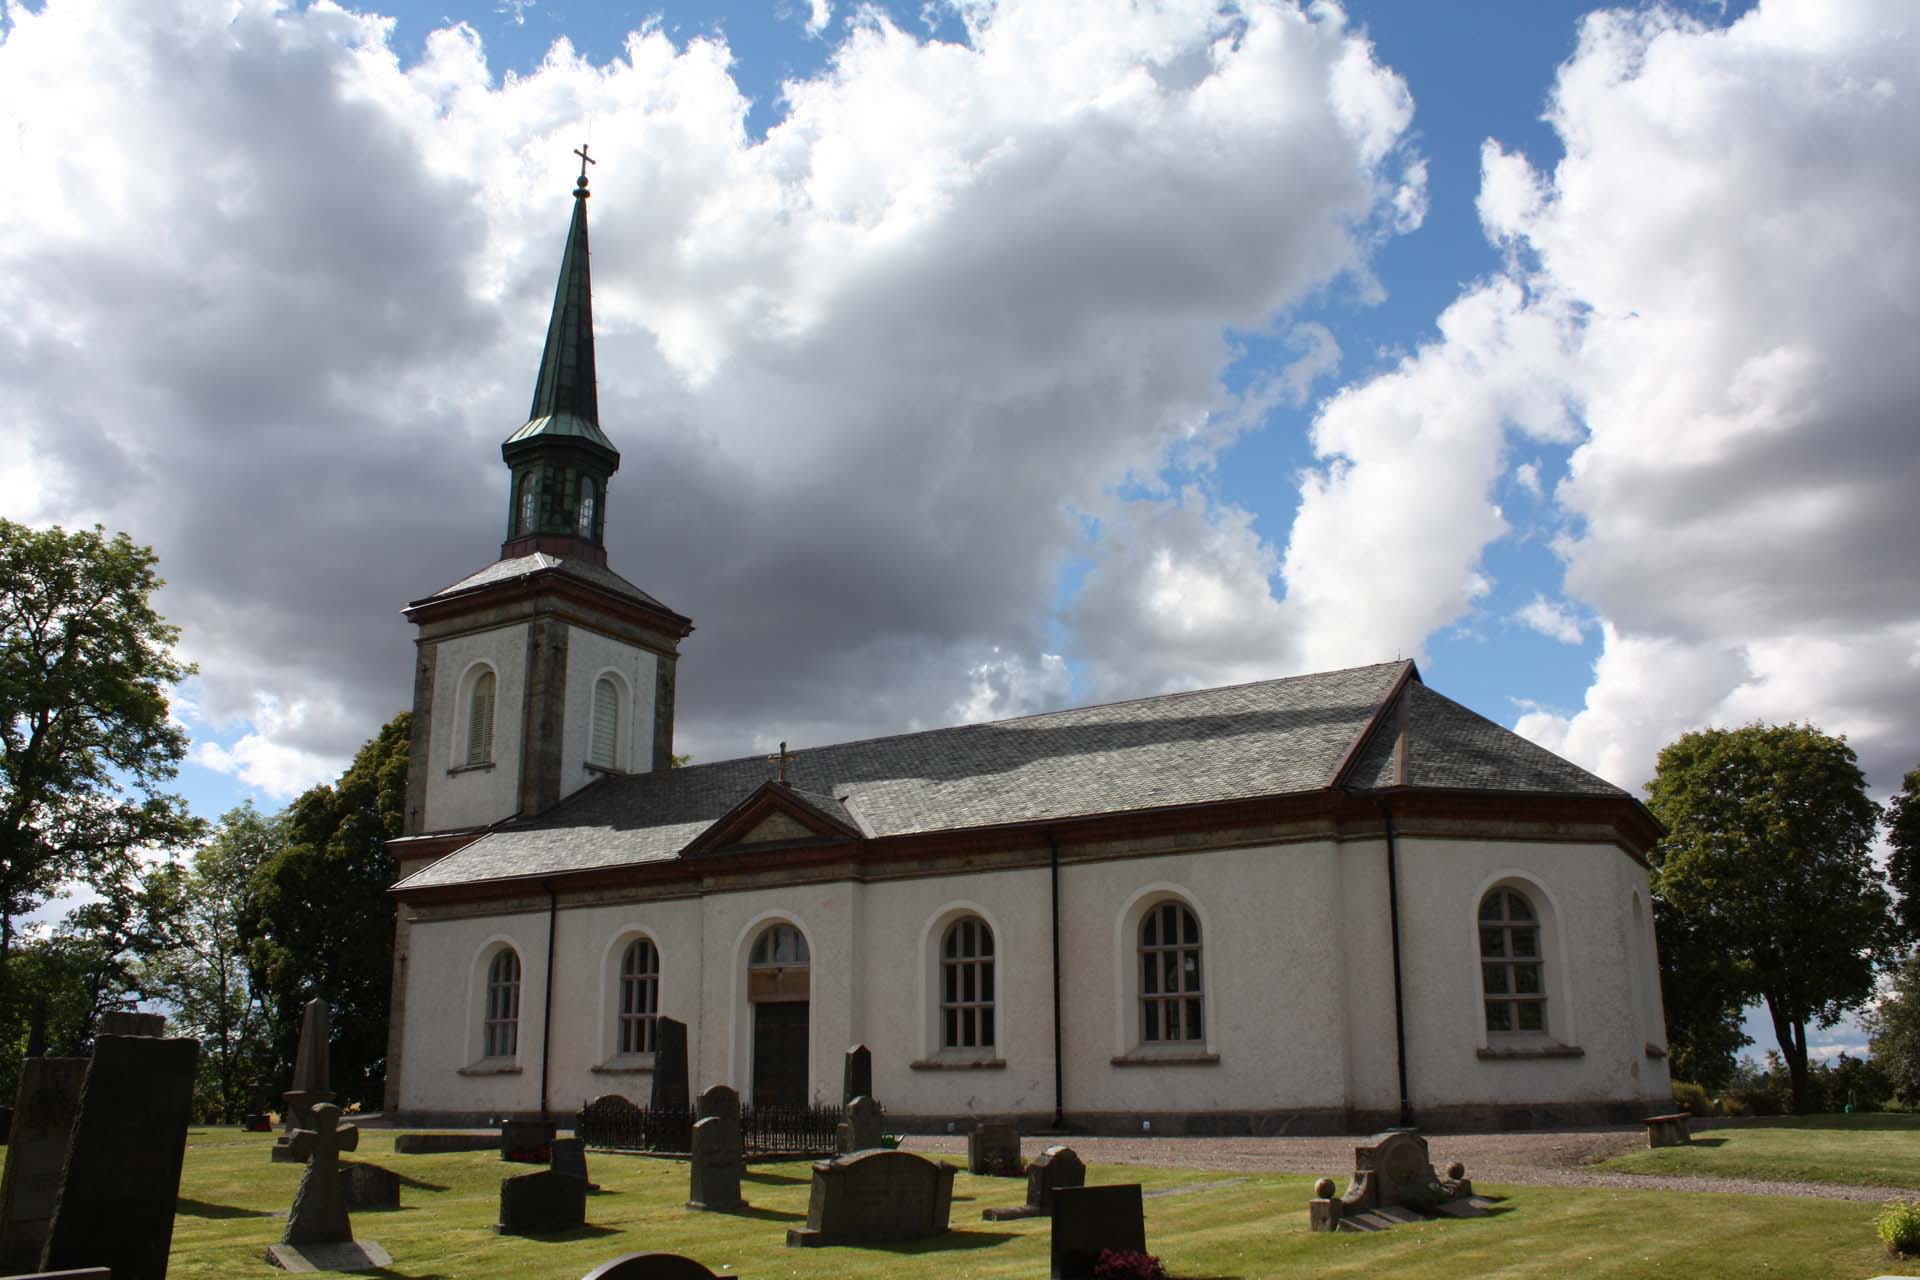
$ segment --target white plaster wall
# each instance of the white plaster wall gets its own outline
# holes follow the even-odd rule
[[[1337,984],[1342,1000],[1348,1095],[1355,1109],[1396,1111],[1399,1094],[1393,999],[1392,940],[1384,841],[1342,844],[1339,855],[1340,889],[1338,960],[1319,980]]]
[[[410,934],[407,964],[407,1015],[404,1028],[400,1106],[405,1110],[527,1111],[538,1110],[540,1049],[546,965],[546,914],[541,912],[415,925]],[[481,1058],[480,1021],[484,998],[485,959],[493,945],[504,940],[515,948],[521,960],[520,1024],[518,1031],[518,1074],[460,1075],[460,1069],[474,1065]]]
[[[1414,1107],[1650,1097],[1643,1022],[1631,977],[1632,954],[1648,945],[1631,927],[1631,901],[1623,865],[1639,870],[1622,852],[1609,846],[1401,838],[1398,842],[1409,1081]],[[1544,935],[1549,1039],[1583,1049],[1582,1056],[1488,1061],[1476,1052],[1488,1043],[1479,996],[1476,910],[1487,888],[1509,876],[1554,917]]]
[[[492,823],[517,811],[524,709],[527,631],[523,623],[504,628],[440,641],[435,648],[435,670],[423,830],[443,830]],[[450,771],[464,763],[468,734],[468,709],[461,697],[466,675],[480,661],[493,667],[496,677],[493,768]]]
[[[651,768],[657,656],[651,652],[574,624],[569,631],[562,757],[561,793],[564,797],[597,777],[586,766],[591,740],[594,686],[602,674],[612,673],[626,686],[619,731],[617,769],[637,773]]]

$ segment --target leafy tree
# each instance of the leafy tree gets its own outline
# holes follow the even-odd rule
[[[1920,767],[1905,774],[1901,790],[1892,798],[1887,811],[1887,839],[1891,849],[1888,867],[1889,877],[1900,895],[1901,919],[1910,939],[1920,938]]]
[[[1764,1000],[1781,1047],[1796,1112],[1808,1108],[1806,1025],[1829,1026],[1873,995],[1875,970],[1896,959],[1901,933],[1884,879],[1870,856],[1880,817],[1849,746],[1806,725],[1755,726],[1689,733],[1662,750],[1649,792],[1649,807],[1671,831],[1654,849],[1655,891],[1696,932],[1699,945],[1725,953],[1745,995]]]
[[[260,815],[249,802],[224,814],[213,836],[196,853],[182,883],[181,911],[177,920],[178,944],[153,964],[153,982],[172,1008],[172,1017],[179,1030],[201,1040],[199,1095],[202,1115],[232,1121],[247,1111],[252,1081],[271,1069],[270,1009],[265,1004],[248,954],[247,931],[257,918],[254,877],[285,846],[284,826],[279,818]]]
[[[1710,1091],[1724,1090],[1734,1080],[1739,1051],[1753,1042],[1744,1032],[1745,986],[1743,972],[1738,963],[1665,899],[1656,895],[1653,902],[1672,1079],[1698,1083]]]
[[[1870,1048],[1872,1059],[1886,1075],[1894,1098],[1910,1107],[1920,1103],[1920,952],[1909,956],[1893,976],[1889,988],[1877,1008],[1866,1017],[1865,1021],[1871,1037]]]
[[[134,850],[174,848],[191,840],[200,829],[179,798],[157,790],[175,772],[188,744],[185,733],[168,719],[167,688],[193,671],[172,656],[178,632],[153,609],[150,596],[160,584],[151,550],[102,531],[35,530],[0,518],[0,980],[12,955],[19,918],[43,905],[63,884],[77,879],[103,891],[132,874]]]
[[[327,999],[333,1014],[332,1083],[344,1100],[378,1104],[384,1077],[392,962],[394,905],[387,893],[395,872],[384,842],[402,833],[411,713],[401,713],[364,745],[336,784],[314,787],[296,799],[285,815],[285,846],[267,858],[253,877],[254,912],[247,930],[251,961],[270,1009],[277,1059],[286,1073],[296,1052],[301,1005],[316,993]]]

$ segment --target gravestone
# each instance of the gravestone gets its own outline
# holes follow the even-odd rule
[[[737,1126],[729,1128],[720,1117],[709,1117],[696,1122],[693,1127],[688,1208],[709,1211],[724,1211],[746,1207],[740,1193],[741,1161]]]
[[[1090,1280],[1103,1250],[1146,1252],[1143,1205],[1140,1184],[1124,1184],[1057,1189],[1053,1200],[1050,1275],[1056,1280]]]
[[[656,1041],[650,1107],[690,1107],[693,1100],[690,1085],[686,1024],[674,1019],[661,1017],[656,1020]]]
[[[1019,1134],[1015,1125],[1008,1122],[988,1122],[979,1124],[968,1135],[967,1148],[968,1172],[975,1175],[1016,1176],[1022,1172]]]
[[[165,1277],[192,1100],[199,1045],[195,1040],[98,1035],[82,1088],[70,1145],[39,1266],[45,1271],[105,1265],[121,1280],[160,1280]]]
[[[267,1261],[290,1271],[319,1270],[368,1270],[391,1265],[391,1257],[373,1241],[354,1241],[345,1193],[348,1170],[341,1168],[339,1154],[358,1148],[358,1127],[339,1123],[339,1107],[324,1102],[309,1105],[315,1128],[295,1130],[290,1145],[294,1158],[307,1162],[281,1242],[268,1247]],[[397,1208],[397,1178],[394,1189]]]
[[[25,1059],[14,1105],[14,1132],[0,1186],[0,1274],[36,1268],[45,1242],[89,1062],[84,1058],[38,1058]]]
[[[871,1051],[862,1043],[849,1048],[844,1058],[842,1106],[848,1106],[857,1097],[870,1097],[874,1094],[872,1076]]]
[[[297,1129],[313,1130],[311,1107],[318,1103],[333,1101],[334,1095],[330,1088],[329,1058],[330,1046],[330,1008],[324,1000],[316,997],[305,1003],[291,1089],[282,1095],[285,1102],[283,1120],[285,1132],[272,1149],[271,1159],[276,1162],[291,1162],[295,1160],[289,1149],[290,1135]]]
[[[1647,1128],[1648,1148],[1656,1148],[1683,1145],[1690,1145],[1692,1141],[1689,1129],[1690,1114],[1684,1111],[1650,1117],[1642,1122]]]
[[[166,1022],[164,1014],[117,1010],[105,1012],[101,1016],[97,1034],[127,1036],[159,1037],[165,1034]]]
[[[1027,1202],[1021,1206],[985,1209],[982,1214],[983,1219],[994,1221],[1014,1220],[1051,1214],[1055,1193],[1063,1188],[1078,1188],[1085,1185],[1086,1168],[1079,1156],[1069,1147],[1056,1145],[1047,1148],[1027,1166]]]
[[[29,1058],[45,1057],[47,1017],[47,996],[42,992],[35,995],[32,1008],[27,1047],[25,1056]]]
[[[349,1211],[375,1210],[391,1210],[400,1208],[400,1179],[398,1174],[377,1165],[342,1162],[339,1168],[340,1196]]]
[[[497,1149],[499,1137],[491,1133],[427,1133],[399,1133],[394,1136],[394,1149],[397,1154],[441,1154]]]
[[[630,1254],[603,1264],[584,1276],[581,1280],[719,1280],[715,1273],[697,1262],[680,1255],[652,1252]]]
[[[564,1174],[546,1170],[503,1179],[501,1183],[499,1233],[520,1235],[546,1235],[584,1226],[586,1189],[583,1180]]]
[[[878,1103],[864,1094],[853,1099],[846,1108],[847,1119],[836,1128],[836,1147],[841,1155],[880,1147],[882,1138],[881,1111]]]
[[[1450,1165],[1445,1179],[1436,1174],[1430,1162],[1426,1140],[1409,1128],[1378,1134],[1372,1143],[1355,1148],[1355,1171],[1346,1194],[1335,1199],[1332,1179],[1321,1179],[1309,1204],[1310,1228],[1316,1231],[1354,1230],[1371,1231],[1418,1220],[1436,1213],[1457,1217],[1481,1215],[1494,1201],[1476,1196],[1461,1164]]]
[[[590,1180],[587,1167],[584,1141],[578,1138],[554,1139],[551,1145],[551,1167],[554,1172],[579,1178],[590,1192],[598,1190],[598,1186]]]
[[[870,1150],[815,1163],[806,1227],[788,1230],[787,1245],[797,1247],[904,1240],[944,1234],[948,1229],[955,1166],[902,1151]]]
[[[500,1155],[503,1160],[524,1163],[547,1164],[551,1159],[551,1149],[556,1131],[556,1124],[550,1120],[510,1119],[502,1124],[499,1142]]]

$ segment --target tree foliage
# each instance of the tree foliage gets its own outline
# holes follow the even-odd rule
[[[200,829],[180,799],[157,789],[175,773],[186,749],[186,735],[168,716],[167,689],[193,670],[172,656],[177,633],[152,607],[151,596],[160,584],[151,550],[102,531],[35,530],[0,518],[0,977],[4,977],[19,919],[43,905],[64,883],[78,879],[102,891],[131,874],[134,850],[172,848],[190,842]]]
[[[1735,1076],[1739,1051],[1752,1042],[1743,1027],[1747,996],[1741,967],[1725,950],[1664,898],[1656,896],[1653,902],[1672,1078],[1697,1083],[1712,1091],[1724,1089]]]
[[[1895,1099],[1909,1106],[1920,1106],[1920,951],[1909,956],[1893,976],[1889,987],[1878,1007],[1864,1019],[1871,1037],[1870,1048],[1872,1059],[1886,1075]]]
[[[1847,743],[1804,725],[1755,726],[1689,733],[1661,751],[1648,805],[1671,832],[1654,848],[1655,892],[1693,931],[1698,948],[1725,954],[1730,990],[1765,1001],[1791,1078],[1795,1110],[1808,1107],[1806,1025],[1829,1026],[1871,998],[1876,970],[1896,959],[1901,937],[1891,896],[1870,855],[1880,816]]]
[[[1910,940],[1920,938],[1920,767],[1906,773],[1900,791],[1892,798],[1887,811],[1887,838],[1891,851],[1888,868],[1889,877],[1900,896],[1901,920]]]
[[[276,1060],[286,1075],[296,1052],[301,1007],[313,994],[325,997],[333,1014],[332,1083],[342,1100],[378,1105],[384,1078],[392,963],[394,905],[387,892],[395,875],[384,841],[402,834],[411,715],[402,712],[364,745],[336,784],[314,787],[295,800],[284,816],[284,846],[265,860],[253,877],[254,913],[247,930],[250,961],[270,1010]]]

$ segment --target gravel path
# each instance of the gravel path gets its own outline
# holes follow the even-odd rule
[[[1440,1169],[1457,1159],[1478,1183],[1712,1192],[1832,1199],[1880,1203],[1895,1193],[1886,1188],[1823,1183],[1611,1173],[1587,1167],[1594,1162],[1644,1146],[1644,1127],[1636,1126],[1501,1134],[1432,1135],[1429,1140],[1433,1163]],[[1230,1172],[1283,1172],[1332,1176],[1344,1183],[1352,1167],[1352,1148],[1368,1139],[1361,1135],[1337,1137],[1211,1138],[1168,1137],[1152,1138],[1112,1137],[1022,1138],[1023,1154],[1030,1158],[1050,1143],[1065,1142],[1090,1163],[1117,1163]],[[906,1138],[903,1148],[929,1154],[965,1155],[964,1136],[918,1136]]]

